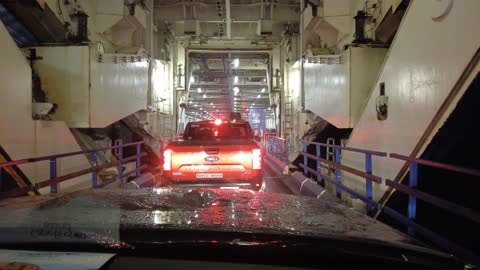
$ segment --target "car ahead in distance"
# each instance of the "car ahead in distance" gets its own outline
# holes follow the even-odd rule
[[[241,120],[217,120],[211,120],[188,123],[185,129],[181,140],[173,141],[165,147],[163,157],[163,174],[166,181],[172,184],[179,184],[201,186],[216,186],[228,188],[244,188],[257,190],[261,188],[263,179],[262,166],[262,151],[257,143],[260,139],[254,136],[251,128],[248,122]]]

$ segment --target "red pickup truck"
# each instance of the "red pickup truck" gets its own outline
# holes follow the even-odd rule
[[[183,184],[203,186],[216,186],[224,188],[246,188],[258,191],[261,187],[263,179],[262,168],[262,151],[257,143],[260,139],[254,136],[251,128],[248,122],[241,120],[221,120],[209,121],[191,122],[187,124],[182,139],[172,142],[165,147],[163,158],[163,176],[173,184]]]

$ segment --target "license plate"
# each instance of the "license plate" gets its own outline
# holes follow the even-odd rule
[[[200,179],[213,178],[223,178],[223,173],[197,173],[196,176],[196,178]]]

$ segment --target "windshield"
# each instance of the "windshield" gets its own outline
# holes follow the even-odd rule
[[[480,127],[477,118],[480,114],[480,15],[480,0],[388,0],[70,0],[0,1],[0,231],[0,244],[23,243],[26,249],[29,242],[70,246],[109,245],[132,245],[131,239],[153,243],[152,233],[164,233],[170,229],[183,232],[185,237],[206,232],[234,236],[236,232],[253,236],[282,235],[297,240],[303,237],[319,240],[328,237],[357,243],[434,250],[480,266],[479,235],[480,207],[477,184],[480,177]],[[216,239],[202,239],[201,244],[213,244]],[[121,233],[128,229],[128,242]],[[358,253],[368,254],[367,247]]]
[[[187,126],[183,135],[184,140],[221,140],[244,139],[253,139],[252,131],[248,123],[241,123],[223,122],[216,125],[214,121],[210,123],[189,123]]]

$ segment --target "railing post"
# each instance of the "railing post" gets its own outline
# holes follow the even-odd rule
[[[318,184],[320,184],[322,179],[321,172],[321,161],[319,160],[316,161],[317,169],[317,180]],[[316,144],[316,156],[319,158],[321,158],[321,145]]]
[[[136,147],[136,176],[139,177],[141,173],[140,171],[141,163],[141,144],[137,144]]]
[[[117,154],[118,164],[118,169],[117,167],[118,173],[118,180],[121,184],[123,181],[123,145],[122,145],[117,148],[118,150]]]
[[[275,157],[279,160],[281,160],[281,158],[279,158],[280,154],[280,148],[279,139],[277,138],[275,138],[275,148],[274,146],[275,152]]]
[[[409,184],[409,188],[415,189],[417,186],[418,169],[418,165],[416,162],[412,161],[410,163]],[[408,206],[408,218],[413,221],[416,217],[416,197],[412,195],[409,195]],[[413,228],[409,227],[408,228],[408,234],[412,236],[414,236],[415,232],[414,232]]]
[[[288,141],[285,141],[285,160],[287,167],[289,163],[289,145]]]
[[[367,178],[366,181],[366,198],[370,200],[372,200],[373,196],[373,187],[372,182],[371,180]],[[372,155],[370,154],[365,154],[366,173],[371,175],[372,173]],[[367,214],[371,216],[373,214],[373,210],[374,210],[370,204],[368,202],[367,204]]]
[[[308,160],[307,155],[306,155],[308,150],[308,146],[307,142],[303,142],[304,162],[304,167],[305,165],[304,171],[304,175],[307,176],[308,170],[307,171],[308,165]]]
[[[335,169],[336,177],[336,181],[338,185],[336,187],[336,191],[337,197],[341,198],[341,189],[339,186],[341,183],[341,171],[340,167],[337,166],[336,171]],[[342,163],[341,162],[340,148],[335,148],[335,161],[338,165]]]
[[[92,172],[92,188],[96,188],[98,187],[97,178],[97,171],[95,170],[93,171]],[[96,152],[91,152],[91,163],[93,167],[96,167],[97,165],[97,157]]]
[[[51,180],[57,177],[57,162],[56,158],[52,158],[51,160],[50,158],[50,180]],[[57,183],[55,182],[54,182],[50,184],[50,193],[57,193],[58,191],[57,187]]]
[[[265,136],[265,152],[268,154],[270,154],[270,147],[269,138],[270,138],[269,136]]]
[[[272,137],[272,156],[276,157],[276,138],[274,137]]]
[[[275,140],[276,142],[275,146],[276,152],[276,156],[278,160],[281,160],[280,156],[281,156],[280,140],[277,137]]]
[[[274,157],[278,159],[278,142],[277,138],[274,138],[273,141],[273,147]]]

